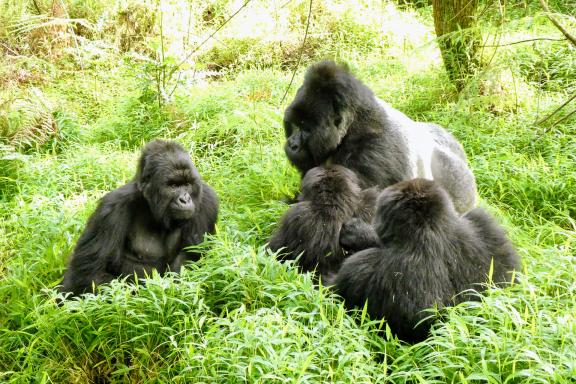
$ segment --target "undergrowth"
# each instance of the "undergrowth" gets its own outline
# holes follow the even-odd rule
[[[342,19],[347,31],[304,58],[315,61],[319,52],[346,59],[353,71],[381,97],[417,120],[434,121],[448,128],[463,144],[475,174],[482,203],[505,226],[525,264],[518,284],[508,289],[489,289],[480,302],[464,303],[445,312],[427,341],[411,346],[395,340],[384,322],[369,319],[363,311],[347,312],[339,298],[314,285],[310,276],[299,274],[293,266],[278,263],[264,246],[287,206],[284,200],[298,191],[299,175],[288,163],[283,152],[282,114],[297,86],[281,101],[291,76],[284,57],[236,61],[215,79],[199,79],[180,85],[170,99],[160,105],[143,90],[141,78],[146,64],[137,55],[92,47],[81,55],[83,68],[76,62],[11,59],[0,79],[8,87],[0,92],[0,127],[3,131],[0,160],[0,381],[17,383],[40,382],[195,382],[480,383],[572,383],[576,374],[576,220],[576,123],[573,118],[555,126],[534,124],[566,99],[576,80],[571,71],[573,50],[563,43],[511,46],[460,95],[451,87],[432,44],[425,41],[431,28],[412,10],[389,9],[383,15],[387,28],[378,39],[373,26],[358,25],[351,14]],[[102,288],[101,294],[59,304],[54,288],[60,283],[66,260],[100,196],[132,179],[141,144],[156,137],[178,140],[188,151],[204,179],[217,190],[222,202],[217,234],[206,241],[206,256],[177,275],[153,276],[133,286],[119,280]],[[398,42],[391,25],[399,20],[421,32],[415,39]],[[83,1],[69,12],[96,21],[97,0],[92,8]],[[211,9],[199,7],[209,26],[221,19],[219,1]],[[15,132],[49,124],[58,133],[45,129],[41,140]],[[302,6],[291,16],[295,25],[304,26],[306,7]],[[24,100],[28,109],[2,108]],[[518,70],[509,77],[501,75],[509,64]],[[224,58],[216,43],[208,52]],[[304,68],[299,68],[294,85],[301,82]],[[32,145],[24,144],[13,137],[27,137]],[[13,73],[29,76],[20,82]],[[424,8],[418,14],[428,16],[431,10]],[[329,16],[335,10],[322,9]]]

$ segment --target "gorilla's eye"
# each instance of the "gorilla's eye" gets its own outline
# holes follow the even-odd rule
[[[190,187],[192,183],[189,181],[175,180],[173,180],[168,182],[168,186],[172,188],[189,187]]]
[[[310,129],[310,127],[305,120],[302,120],[299,125],[298,128],[300,131],[308,132]]]

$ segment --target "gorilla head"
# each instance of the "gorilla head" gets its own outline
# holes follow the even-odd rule
[[[298,90],[294,100],[285,111],[284,126],[287,139],[285,146],[285,151],[288,158],[302,173],[315,166],[321,165],[341,143],[347,133],[353,118],[354,106],[362,104],[372,92],[350,74],[346,68],[329,61],[324,61],[310,67],[305,77],[304,83]]]
[[[368,221],[372,218],[377,193],[376,189],[361,190],[358,185],[358,180],[355,174],[347,168],[337,165],[313,168],[308,171],[302,181],[302,201],[291,206],[282,219],[278,228],[270,240],[269,247],[274,252],[284,248],[280,253],[280,258],[284,260],[296,259],[299,255],[298,263],[302,271],[316,271],[321,274],[335,272],[344,258],[344,253],[339,244],[338,234],[343,223],[355,217]]]
[[[328,275],[323,281],[328,285],[334,285],[337,292],[344,298],[348,307],[362,308],[367,301],[368,312],[372,318],[384,318],[392,330],[401,339],[413,342],[425,339],[433,321],[425,310],[435,306],[439,308],[478,298],[470,290],[482,291],[489,279],[501,286],[511,282],[514,270],[519,271],[521,267],[520,259],[503,231],[492,217],[480,208],[476,208],[461,216],[457,214],[446,192],[436,182],[423,179],[415,179],[398,183],[385,189],[378,198],[373,226],[361,225],[354,228],[347,224],[339,235],[351,248],[361,250],[346,259],[336,275]]]
[[[331,207],[338,208],[349,215],[353,214],[360,199],[361,190],[358,186],[358,180],[355,174],[347,168],[337,165],[323,167],[316,167],[308,171],[302,180],[302,198],[311,203],[312,207],[320,209],[327,207]]]
[[[387,243],[391,241],[401,243],[414,236],[414,231],[431,233],[434,231],[451,230],[453,223],[458,221],[457,214],[445,190],[433,181],[424,179],[416,179],[408,181],[400,182],[385,189],[378,198],[377,207],[374,224],[374,230],[381,241]]]
[[[187,152],[175,142],[154,140],[143,149],[135,178],[129,183],[105,195],[90,218],[84,231],[80,237],[72,255],[62,283],[61,291],[79,294],[92,291],[93,286],[108,282],[119,276],[143,276],[155,270],[163,274],[167,269],[177,272],[185,260],[197,260],[201,255],[197,252],[185,252],[185,247],[201,243],[205,233],[214,233],[218,212],[218,199],[213,189],[202,181]]]
[[[196,205],[202,195],[202,184],[199,175],[188,154],[177,143],[155,140],[147,145],[144,149],[140,159],[136,180],[138,188],[146,199],[156,221],[163,223],[167,229],[176,221],[190,219],[195,215]]]

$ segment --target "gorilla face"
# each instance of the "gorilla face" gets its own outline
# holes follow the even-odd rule
[[[202,181],[188,154],[172,142],[159,142],[163,148],[147,147],[141,161],[138,179],[139,187],[148,203],[156,220],[168,228],[175,221],[191,219],[194,215],[198,203],[201,199],[202,191]]]
[[[348,121],[349,109],[344,102],[344,98],[340,96],[345,85],[338,82],[337,71],[344,71],[339,67],[325,69],[326,63],[322,66],[318,65],[310,69],[306,76],[304,83],[299,89],[294,100],[285,111],[284,120],[284,127],[287,140],[284,149],[289,160],[303,173],[316,166],[323,164],[337,148],[348,131]],[[331,73],[325,73],[328,69]]]
[[[201,186],[198,182],[191,169],[174,169],[172,176],[167,181],[166,201],[170,201],[169,210],[169,216],[176,220],[184,220],[192,218],[195,212],[196,207],[195,202],[199,202],[201,191]]]

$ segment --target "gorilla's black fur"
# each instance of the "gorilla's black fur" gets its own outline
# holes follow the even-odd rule
[[[476,208],[461,216],[457,214],[446,192],[435,182],[423,179],[415,179],[410,181],[401,182],[385,189],[378,198],[373,227],[366,225],[355,227],[348,225],[342,230],[341,237],[346,238],[348,247],[358,249],[372,247],[354,254],[345,260],[338,273],[325,279],[325,285],[335,285],[335,289],[345,300],[347,306],[362,308],[367,300],[369,314],[374,318],[384,318],[400,339],[413,342],[426,338],[432,321],[426,320],[416,327],[419,322],[430,315],[422,310],[436,306],[440,308],[473,299],[477,296],[461,292],[471,289],[482,291],[492,267],[491,280],[499,285],[513,280],[512,270],[520,271],[521,266],[520,259],[503,231],[493,218],[480,208]]]
[[[201,243],[205,233],[214,233],[218,212],[218,198],[213,189],[202,181],[187,152],[178,143],[156,140],[149,143],[143,150],[136,175],[133,181],[105,195],[92,215],[75,248],[64,276],[61,291],[71,292],[75,295],[92,291],[94,286],[108,282],[117,277],[136,273],[141,277],[155,269],[162,274],[165,270],[178,271],[185,260],[198,260],[201,254],[183,251],[184,247]]]
[[[399,111],[375,97],[371,90],[356,78],[344,67],[325,60],[310,67],[293,101],[285,111],[284,122],[286,137],[285,151],[288,158],[304,175],[310,168],[324,164],[341,164],[358,174],[361,188],[375,186],[386,187],[400,181],[421,177],[438,181],[453,199],[457,211],[463,213],[474,207],[476,191],[474,176],[468,167],[465,153],[456,139],[439,125],[415,122]]]
[[[316,271],[321,274],[337,271],[344,258],[344,254],[339,244],[339,232],[343,223],[355,217],[365,221],[370,221],[374,213],[376,200],[379,191],[375,188],[370,188],[363,191],[359,188],[356,175],[348,169],[337,165],[331,166],[311,168],[302,179],[302,192],[301,201],[291,206],[282,219],[279,227],[270,239],[269,248],[274,251],[284,248],[280,253],[280,258],[284,260],[294,259],[301,254],[299,265],[302,271]]]

